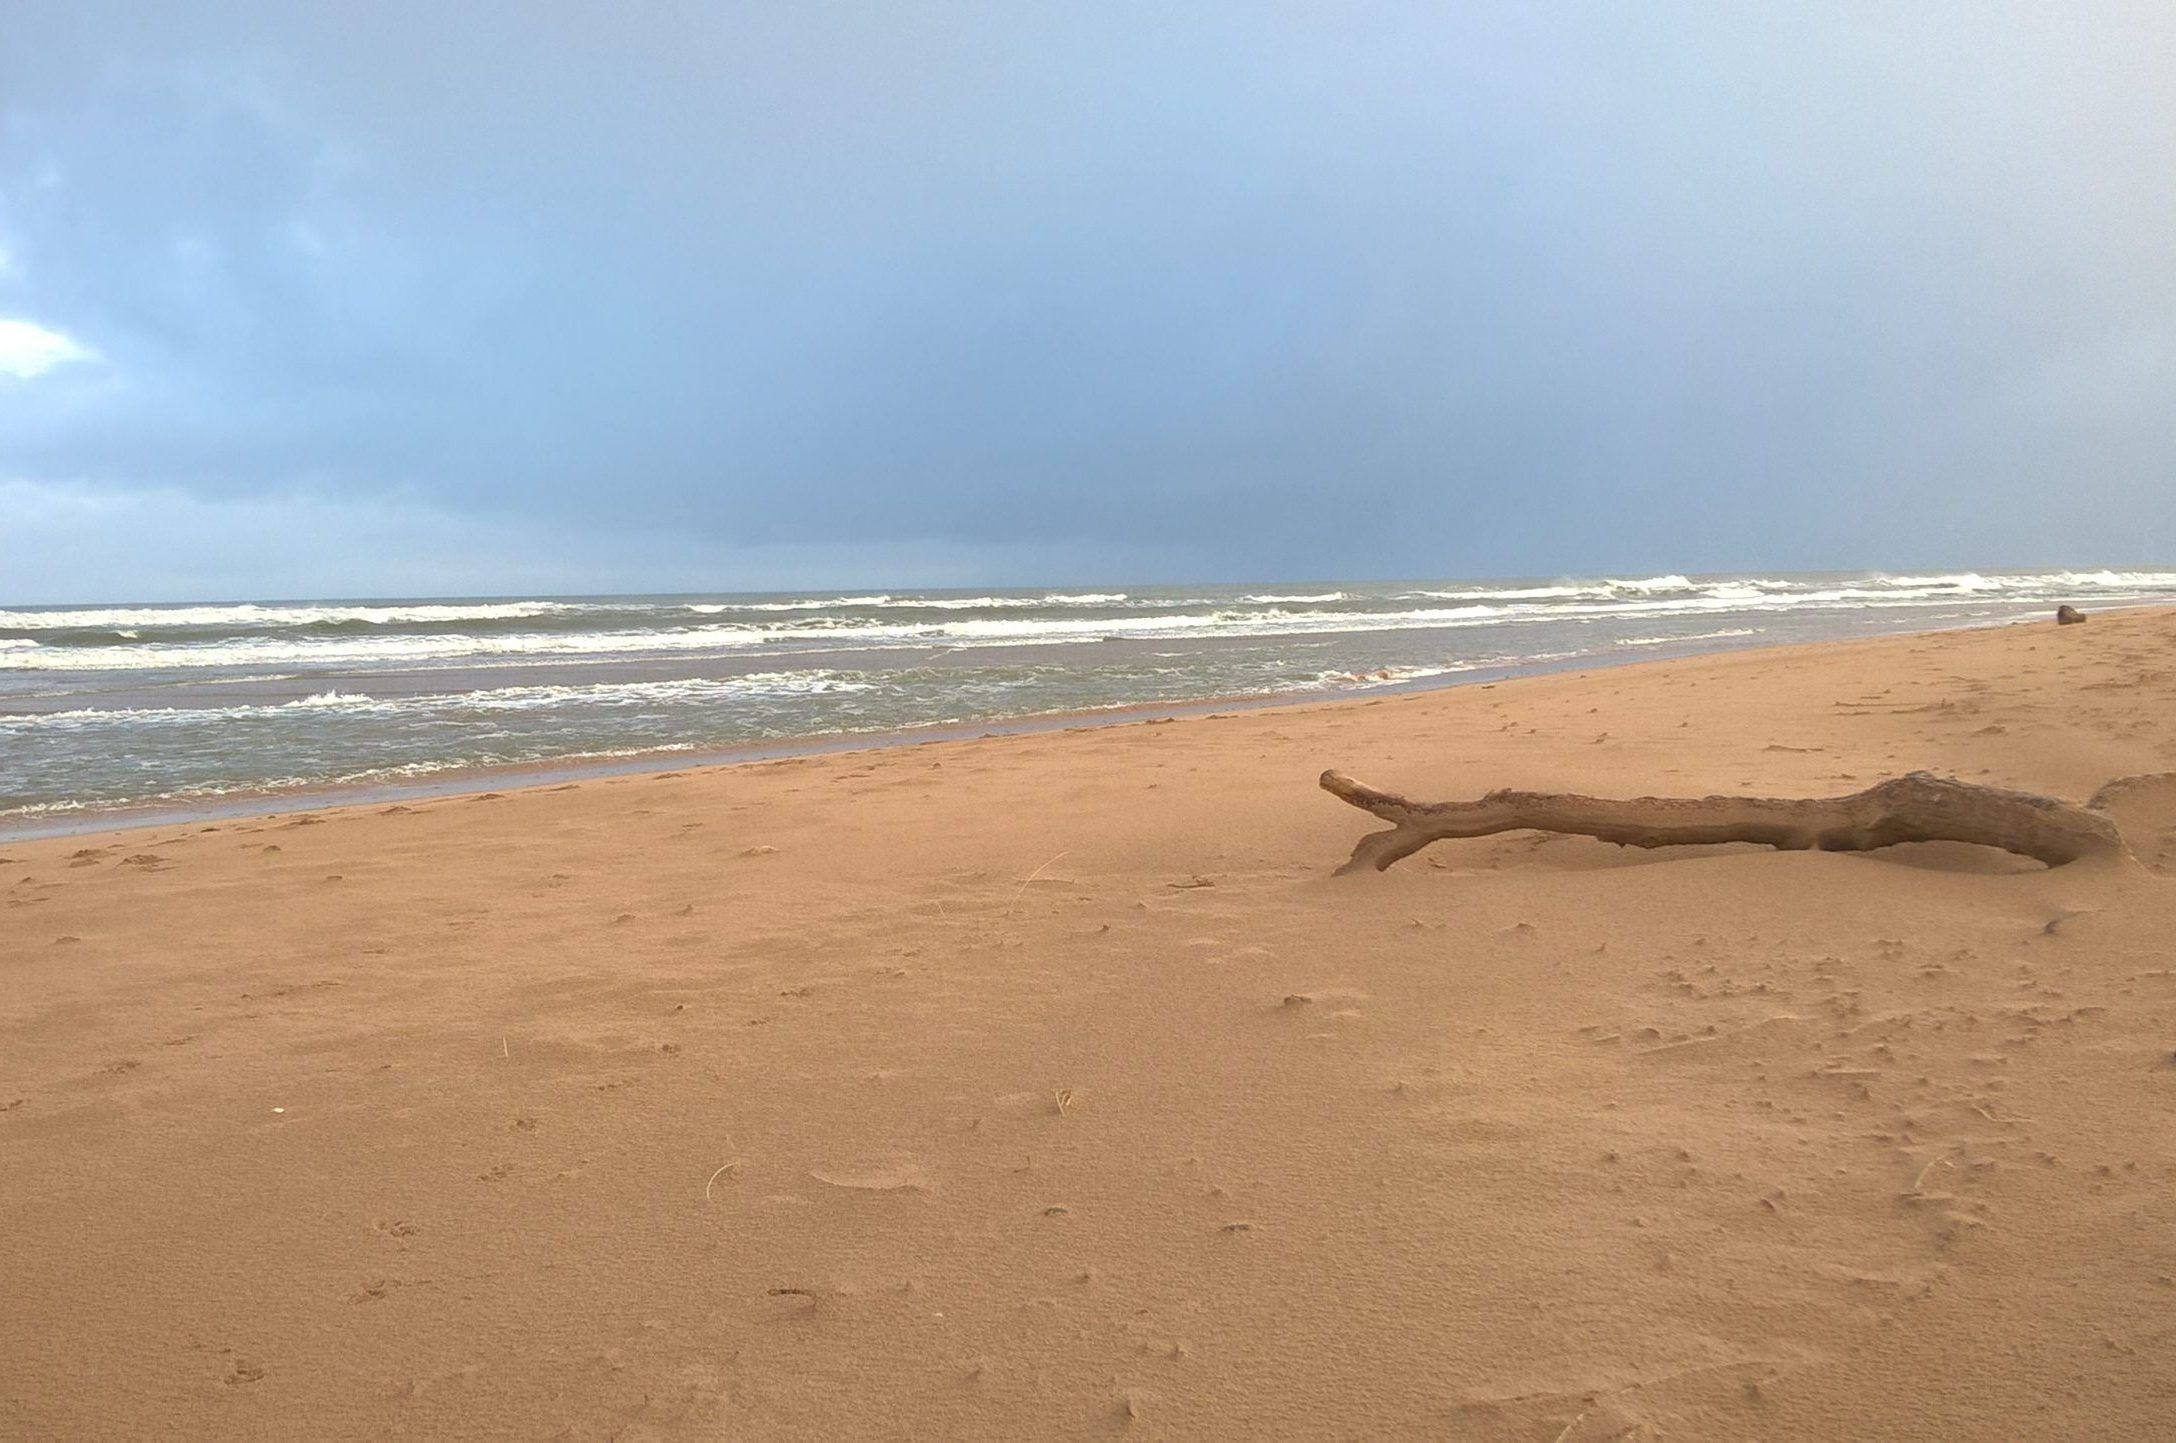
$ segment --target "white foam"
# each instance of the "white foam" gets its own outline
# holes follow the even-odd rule
[[[1731,628],[1691,634],[1624,638],[1617,639],[1616,645],[1631,647],[1682,643],[1756,635],[1761,634],[1758,628]]]
[[[1752,614],[1939,605],[1984,600],[2013,606],[2060,599],[2101,600],[2176,592],[2176,572],[2097,571],[1984,575],[1972,572],[1774,580],[1765,578],[1714,578],[1695,583],[1682,575],[1463,590],[1427,589],[1378,593],[1382,601],[1363,610],[1312,609],[1329,603],[1373,600],[1369,592],[1245,593],[1235,598],[1136,598],[1122,592],[932,598],[887,594],[757,603],[598,603],[588,607],[596,615],[717,616],[715,621],[648,627],[629,621],[607,630],[473,631],[371,632],[322,635],[282,633],[265,616],[425,621],[443,614],[493,620],[585,609],[573,603],[539,601],[373,608],[240,607],[0,613],[0,617],[112,622],[138,614],[258,619],[253,635],[80,647],[26,638],[0,639],[0,670],[95,671],[220,668],[402,667],[464,661],[723,653],[782,644],[819,647],[975,646],[1088,643],[1107,638],[1178,640],[1192,637],[1324,635],[1679,614]],[[868,607],[986,614],[888,619],[854,612]],[[724,617],[721,613],[767,610],[771,616]]]
[[[1366,688],[1393,685],[1474,670],[1481,663],[1447,663],[1433,666],[1400,666],[1379,668],[1363,671],[1327,670],[1320,673],[1304,687],[1337,689]]]
[[[835,647],[908,643],[967,645],[1088,642],[1107,636],[1179,637],[1232,633],[1268,635],[1386,630],[1471,623],[1501,613],[1499,608],[1476,606],[1371,613],[1293,612],[1276,609],[1095,618],[974,618],[932,623],[861,622],[850,618],[773,626],[727,623],[665,631],[475,634],[441,633],[319,637],[246,636],[212,642],[81,647],[47,646],[35,653],[0,653],[0,669],[107,670],[314,665],[405,664],[491,657],[641,655],[646,653],[721,652],[780,642],[821,643]]]
[[[47,645],[37,653],[0,653],[0,669],[103,670],[314,665],[403,664],[471,658],[725,650],[759,644],[765,634],[749,626],[718,626],[659,632],[527,633],[489,634],[430,633],[324,637],[246,636],[213,641],[94,646]]]
[[[1051,593],[1035,596],[1008,596],[986,595],[963,597],[883,594],[811,598],[780,601],[725,603],[711,602],[687,603],[685,609],[705,616],[744,612],[770,613],[856,609],[999,610],[1073,606],[1112,606],[1139,604],[1125,592],[1102,593]]]
[[[690,603],[686,609],[699,614],[714,615],[737,611],[770,612],[786,612],[812,610],[878,607],[898,604],[888,594],[796,600],[780,602],[712,603]]]
[[[1648,594],[1671,591],[1687,591],[1696,589],[1694,584],[1686,575],[1670,574],[1662,576],[1640,579],[1611,579],[1605,584],[1613,590],[1638,594]]]
[[[1490,589],[1482,588],[1447,591],[1424,589],[1409,594],[1432,599],[1480,601],[1503,600],[1519,601],[1527,600],[1569,599],[1606,596],[1610,593],[1606,585],[1582,585],[1561,584],[1544,586]]]
[[[217,606],[119,607],[60,610],[0,610],[0,628],[31,630],[152,628],[266,628],[348,623],[378,624],[435,623],[521,619],[594,609],[588,605],[540,600],[497,603],[424,603],[389,606],[249,603]]]
[[[809,669],[756,673],[724,678],[695,678],[600,684],[519,686],[381,698],[364,694],[326,691],[282,702],[227,707],[91,708],[0,717],[0,735],[50,728],[70,729],[131,723],[197,726],[208,722],[296,718],[297,713],[332,714],[351,717],[388,717],[433,713],[536,711],[580,706],[622,708],[868,692],[877,685],[855,673]]]

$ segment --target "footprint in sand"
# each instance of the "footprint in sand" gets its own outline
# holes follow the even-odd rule
[[[812,1169],[808,1175],[815,1181],[842,1190],[867,1193],[930,1192],[935,1187],[920,1166],[910,1163],[879,1163],[841,1169]]]
[[[1323,1009],[1321,1015],[1339,1018],[1358,1018],[1365,1015],[1359,1004],[1368,1000],[1369,994],[1352,988],[1331,987],[1285,994],[1273,1010],[1281,1012],[1310,1012],[1319,1007]]]
[[[2125,778],[2107,785],[2095,796],[2091,805],[2113,817],[2139,861],[2157,872],[2176,872],[2176,771]]]

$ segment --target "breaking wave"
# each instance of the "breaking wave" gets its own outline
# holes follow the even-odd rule
[[[366,605],[249,603],[229,605],[0,610],[0,630],[117,630],[127,628],[224,628],[294,627],[346,623],[381,625],[408,623],[451,623],[526,619],[594,609],[583,604],[542,600],[475,603],[465,602]]]
[[[700,678],[580,685],[518,686],[385,697],[329,690],[282,702],[223,707],[86,708],[0,717],[0,736],[54,728],[110,727],[121,723],[183,725],[288,718],[298,713],[331,714],[346,717],[413,717],[436,713],[522,712],[571,707],[605,708],[707,703],[829,695],[874,690],[875,682],[828,669],[750,674],[727,678]]]

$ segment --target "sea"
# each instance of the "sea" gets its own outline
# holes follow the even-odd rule
[[[333,787],[380,795],[448,789],[500,768],[576,773],[1186,710],[1384,692],[1671,655],[1904,631],[1984,626],[2049,615],[2059,602],[2086,609],[2176,600],[2176,569],[1683,576],[1002,590],[527,597],[0,608],[0,834],[17,835],[259,806]]]

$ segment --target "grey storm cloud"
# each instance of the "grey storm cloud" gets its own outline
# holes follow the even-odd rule
[[[224,4],[166,7],[19,0],[0,15],[0,328],[75,349],[0,372],[0,593],[205,591],[1189,579],[2167,560],[2176,531],[2176,10],[2140,5],[924,5]],[[306,565],[267,556],[266,526],[303,538]]]

